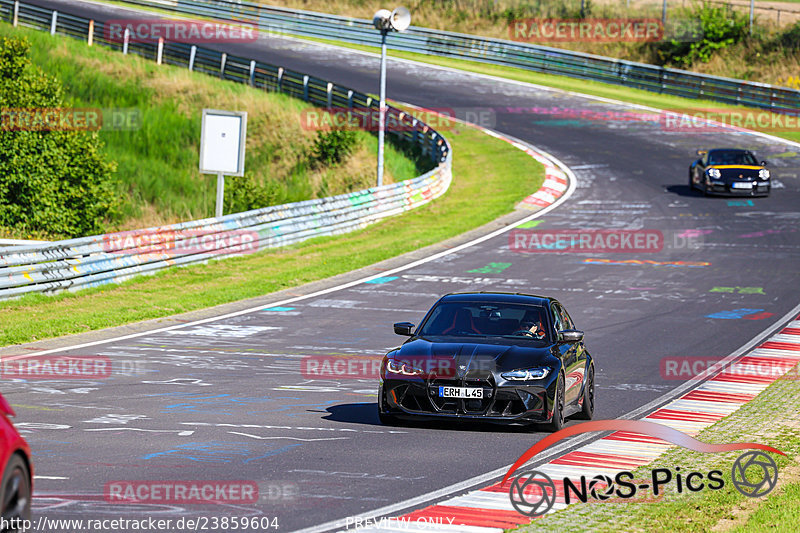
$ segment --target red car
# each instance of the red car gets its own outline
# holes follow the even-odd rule
[[[2,480],[0,487],[0,512],[10,531],[22,529],[19,524],[21,520],[30,520],[31,514],[31,499],[33,487],[33,470],[29,445],[18,432],[9,419],[9,416],[15,416],[14,411],[2,395],[0,395],[0,437],[2,441],[0,449],[0,465],[3,469]]]

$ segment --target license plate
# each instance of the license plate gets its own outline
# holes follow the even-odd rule
[[[483,399],[483,388],[477,388],[455,387],[439,386],[439,397],[448,398],[477,399]]]
[[[752,183],[746,182],[737,182],[732,184],[733,189],[734,188],[743,189],[752,189]]]

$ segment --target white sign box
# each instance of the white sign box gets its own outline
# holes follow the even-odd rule
[[[240,176],[244,175],[245,147],[247,112],[238,112],[204,109],[202,116],[201,144],[200,151],[200,172],[204,173]]]

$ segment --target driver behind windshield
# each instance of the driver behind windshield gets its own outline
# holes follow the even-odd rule
[[[519,324],[518,331],[514,334],[519,334],[533,337],[537,339],[544,339],[545,333],[542,323],[542,319],[540,311],[535,309],[528,309]]]

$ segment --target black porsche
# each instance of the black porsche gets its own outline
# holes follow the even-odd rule
[[[766,167],[766,161],[759,162],[753,153],[747,150],[739,149],[714,149],[710,150],[698,150],[699,159],[695,160],[689,167],[689,188],[694,189],[700,189],[706,194],[716,194],[734,196],[768,196],[771,188],[770,172]]]
[[[564,307],[553,298],[521,294],[476,292],[448,294],[438,300],[428,312],[418,328],[408,321],[394,324],[395,333],[410,337],[403,345],[389,352],[382,360],[378,396],[378,412],[382,424],[396,424],[401,419],[429,418],[442,419],[470,419],[501,423],[546,424],[549,430],[556,431],[563,427],[565,417],[573,416],[583,419],[592,419],[594,407],[594,366],[592,358],[584,345],[583,332],[576,329]]]

